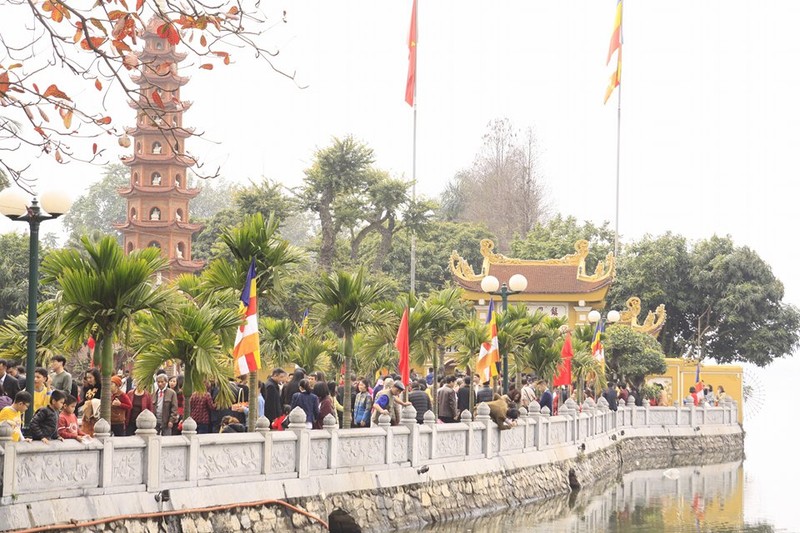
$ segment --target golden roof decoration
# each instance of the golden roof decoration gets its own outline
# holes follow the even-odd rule
[[[641,299],[635,296],[628,299],[626,303],[627,310],[621,312],[619,323],[628,325],[636,331],[648,334],[657,338],[664,325],[667,316],[664,304],[660,304],[655,311],[649,311],[643,323],[638,324],[638,317],[641,312]]]
[[[570,276],[568,272],[572,266],[572,280],[579,282],[587,282],[592,283],[610,281],[615,275],[615,263],[613,254],[609,253],[605,260],[599,261],[593,274],[586,274],[585,262],[589,252],[589,242],[585,240],[578,240],[575,244],[575,252],[556,259],[532,260],[527,260],[509,257],[494,251],[495,243],[490,239],[483,239],[480,243],[480,249],[483,260],[480,271],[476,273],[468,262],[454,250],[450,256],[449,265],[450,270],[456,279],[465,282],[478,282],[488,275],[491,270],[502,272],[516,266],[522,267],[521,272],[531,269],[538,271],[543,268],[548,271],[554,268],[560,271],[559,277],[568,282],[566,278]],[[565,267],[567,271],[561,272]],[[532,277],[529,282],[533,281]]]

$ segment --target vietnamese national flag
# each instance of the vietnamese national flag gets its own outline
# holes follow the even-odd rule
[[[413,107],[415,102],[416,72],[417,40],[417,0],[413,0],[411,21],[408,46],[409,48],[409,62],[405,100],[409,105]]]
[[[395,345],[399,352],[399,362],[398,369],[401,376],[401,380],[404,385],[408,386],[410,381],[409,340],[409,330],[408,326],[409,314],[409,309],[406,307],[402,316],[395,342]]]
[[[561,362],[558,374],[554,377],[553,386],[567,385],[568,386],[572,384],[571,369],[571,361],[574,355],[571,340],[571,333],[568,331],[561,352]]]

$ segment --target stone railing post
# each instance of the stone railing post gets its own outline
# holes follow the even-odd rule
[[[643,403],[645,418],[645,426],[649,426],[650,424],[651,405],[650,405],[649,401]]]
[[[519,416],[518,420],[517,425],[523,427],[523,450],[529,446],[528,439],[528,429],[529,421],[527,408],[523,406],[519,406]]]
[[[628,415],[628,422],[623,422],[628,425],[633,426],[633,414],[635,411],[636,406],[635,399],[633,395],[629,395],[626,404]]]
[[[270,421],[264,416],[262,416],[257,419],[255,426],[255,432],[261,435],[264,440],[262,450],[262,455],[261,474],[265,475],[269,473],[271,466],[272,445],[272,441],[270,433]],[[186,422],[184,422],[184,429],[186,426]]]
[[[693,428],[697,426],[697,412],[696,414],[697,409],[693,402],[690,406],[690,427],[692,427]]]
[[[474,431],[472,423],[472,415],[469,410],[463,410],[460,416],[460,422],[467,426],[466,441],[466,458],[468,458],[471,454],[474,437]]]
[[[157,420],[154,414],[149,410],[144,410],[136,417],[136,423],[137,429],[135,434],[144,440],[146,445],[144,456],[145,460],[143,471],[144,482],[148,491],[152,492],[160,490],[160,475],[161,467],[160,463],[161,449],[161,440],[158,438],[156,428]],[[190,476],[195,474],[190,472]]]
[[[567,409],[570,415],[571,419],[569,423],[568,442],[570,441],[577,442],[578,438],[578,426],[579,416],[577,403],[570,397],[564,403],[564,408]]]
[[[550,410],[547,406],[543,406],[540,410],[540,424],[541,426],[539,443],[540,441],[540,449],[550,445],[550,419],[551,414]]]
[[[410,432],[408,438],[408,447],[409,445],[408,455],[411,466],[416,467],[419,463],[419,426],[416,419],[417,412],[413,405],[408,405],[403,407],[401,414],[401,424],[408,428]]]
[[[483,427],[481,429],[484,433],[484,437],[482,440],[484,457],[488,458],[492,457],[492,450],[493,450],[491,442],[492,434],[491,427],[490,408],[486,403],[482,402],[477,406],[475,421],[481,423]]]
[[[540,414],[541,406],[535,399],[528,404],[528,420],[535,425],[532,433],[533,437],[531,445],[532,446],[540,450],[540,439],[541,435],[540,433],[542,425],[541,420],[541,412]]]
[[[198,469],[199,445],[199,440],[197,437],[197,423],[193,418],[189,417],[184,420],[183,419],[181,435],[185,437],[189,442],[187,470],[187,481],[196,482]]]
[[[4,422],[0,424],[0,444],[3,448],[4,455],[3,456],[2,481],[2,491],[0,494],[3,498],[14,495],[16,481],[14,477],[16,453],[16,448],[15,444],[12,440],[14,429],[9,422]]]
[[[330,437],[328,440],[329,449],[328,450],[328,469],[331,470],[335,469],[338,464],[338,436],[339,428],[338,417],[330,413],[323,418],[323,430],[327,431]]]
[[[310,431],[307,427],[306,420],[306,413],[298,406],[293,409],[288,416],[290,421],[288,429],[295,433],[297,437],[296,460],[296,469],[299,478],[306,478],[309,476],[310,464]]]

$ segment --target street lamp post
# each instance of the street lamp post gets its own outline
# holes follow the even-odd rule
[[[493,295],[497,295],[501,296],[503,312],[507,312],[508,302],[508,296],[517,294],[522,292],[527,288],[528,280],[521,274],[514,274],[508,279],[508,284],[504,283],[500,284],[499,280],[495,277],[490,275],[484,277],[481,281],[481,289],[488,294]],[[502,353],[503,394],[508,394],[509,390],[508,367],[508,353]]]
[[[34,398],[34,382],[37,334],[37,302],[38,298],[39,228],[41,222],[57,218],[65,213],[71,207],[72,201],[67,194],[55,192],[46,192],[41,197],[41,207],[37,198],[33,198],[29,201],[27,197],[14,189],[8,188],[0,193],[0,213],[14,221],[28,222],[30,228],[29,241],[28,318],[26,368],[26,389]],[[25,418],[25,425],[29,424],[32,417],[34,407],[32,402],[27,411]]]

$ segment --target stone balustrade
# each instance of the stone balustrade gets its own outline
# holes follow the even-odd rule
[[[522,410],[516,426],[501,432],[491,419],[487,404],[479,404],[474,418],[464,411],[461,422],[453,424],[437,424],[432,412],[425,413],[424,424],[417,424],[414,407],[405,406],[398,426],[390,426],[388,417],[382,417],[378,425],[364,429],[338,429],[335,418],[329,415],[322,430],[306,430],[304,413],[297,408],[291,413],[288,431],[270,432],[266,418],[259,419],[255,432],[242,434],[196,434],[196,423],[187,418],[182,435],[162,437],[155,434],[155,417],[147,410],[138,417],[136,436],[110,438],[108,424],[101,420],[96,425],[97,437],[91,442],[14,443],[10,440],[11,426],[0,425],[0,505],[56,499],[121,494],[150,494],[169,489],[213,487],[226,484],[316,478],[321,487],[327,475],[379,471],[495,458],[550,450],[572,444],[591,446],[592,441],[615,439],[627,428],[674,428],[688,434],[712,427],[737,426],[737,403],[728,402],[716,407],[641,407],[620,404],[618,411],[611,411],[603,398],[596,403],[589,399],[580,406],[569,399],[555,417],[535,403]]]

